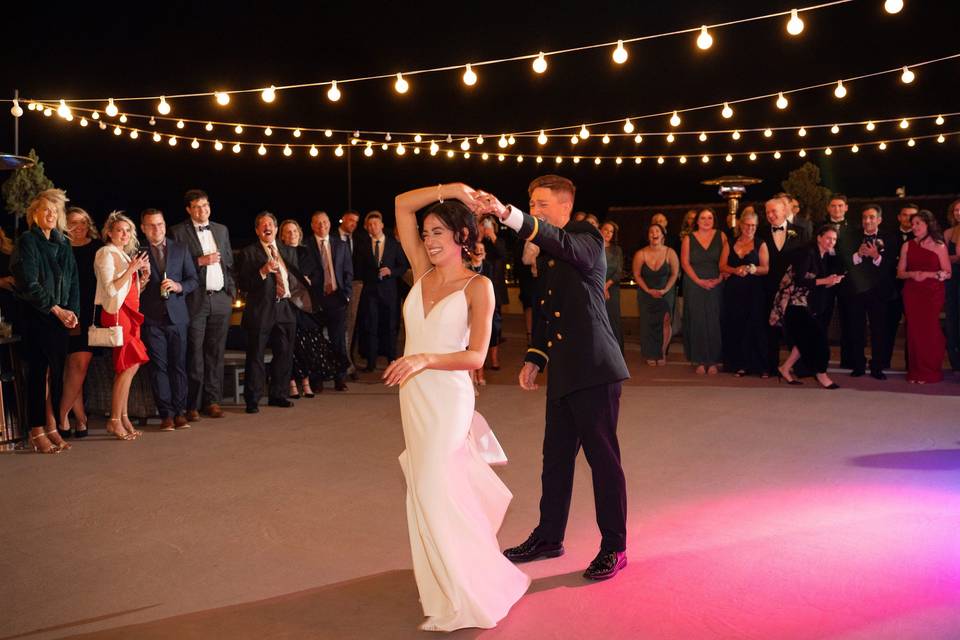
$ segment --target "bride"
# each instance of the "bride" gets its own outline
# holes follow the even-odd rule
[[[483,366],[490,337],[495,292],[490,281],[465,267],[464,260],[477,239],[474,190],[462,184],[448,184],[408,191],[396,197],[396,220],[402,247],[412,266],[415,281],[403,308],[406,338],[404,355],[389,366],[383,376],[387,386],[400,385],[400,406],[406,450],[399,456],[407,487],[406,506],[414,572],[426,621],[419,628],[434,631],[450,631],[467,627],[493,628],[525,592],[531,580],[502,555],[496,535],[512,495],[488,464],[507,460],[482,417],[474,412],[474,394],[469,372]],[[420,231],[415,212],[428,205]]]

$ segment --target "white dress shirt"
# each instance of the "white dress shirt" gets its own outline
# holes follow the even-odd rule
[[[334,272],[332,258],[332,249],[329,236],[314,236],[317,244],[319,253],[324,262],[322,266],[324,277],[324,282],[325,292],[329,291],[331,292],[337,290],[337,284]]]
[[[281,255],[275,244],[266,244],[261,241],[261,245],[268,258],[272,257],[271,247],[277,255],[280,269],[279,274],[274,274],[280,277],[284,289],[284,293],[281,298],[291,298],[291,290],[289,282],[288,273]],[[265,280],[268,277],[260,271],[261,278]]]
[[[223,289],[225,285],[222,266],[220,262],[207,265],[205,280],[205,289],[208,291],[218,291]],[[199,227],[210,225],[199,225],[194,223],[195,230],[204,255],[208,255],[218,252],[218,247],[210,229],[208,228],[201,231]]]

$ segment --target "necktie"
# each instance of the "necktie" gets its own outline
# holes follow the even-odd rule
[[[273,244],[269,246],[271,257],[281,265],[281,270],[275,273],[274,274],[276,286],[276,299],[279,300],[283,298],[286,292],[283,281],[282,260]]]
[[[381,242],[378,238],[375,242],[374,256],[378,267],[382,266],[381,265],[381,261],[380,242]]]
[[[165,256],[165,247],[163,243],[157,245],[153,245],[154,253],[154,257],[158,267],[159,271],[162,273],[166,271]]]
[[[326,239],[320,238],[321,252],[321,258],[323,263],[324,279],[324,292],[328,295],[334,291],[336,287],[335,277],[333,272],[329,249],[328,248]]]

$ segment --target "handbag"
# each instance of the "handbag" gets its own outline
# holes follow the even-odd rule
[[[95,323],[96,321],[96,314],[94,311],[94,319],[88,329],[88,345],[92,347],[118,347],[123,345],[123,333],[122,328],[119,324],[119,309],[116,315],[117,324],[109,327],[97,327]]]

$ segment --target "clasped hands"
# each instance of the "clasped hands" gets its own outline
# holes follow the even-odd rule
[[[475,189],[463,183],[451,183],[442,185],[441,194],[448,198],[457,199],[467,206],[478,218],[492,214],[502,221],[506,218],[508,209],[493,195],[487,192]]]
[[[858,253],[861,257],[868,258],[875,260],[880,257],[880,250],[876,243],[865,243],[867,242],[861,244],[858,250]]]

